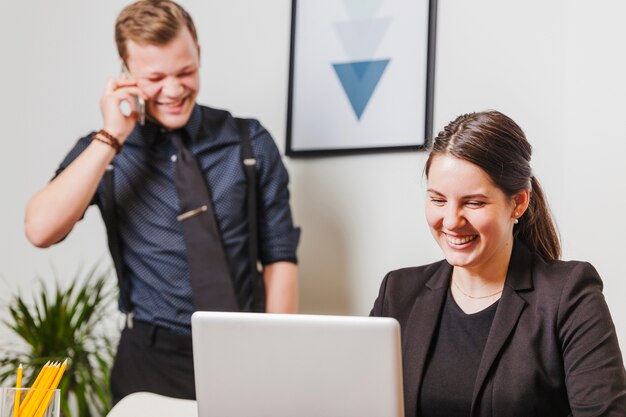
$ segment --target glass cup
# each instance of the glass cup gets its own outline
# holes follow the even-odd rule
[[[0,390],[0,417],[60,417],[60,389],[51,390],[47,389],[15,388],[2,387]],[[21,412],[16,415],[15,401],[19,397]],[[41,409],[47,404],[45,411]]]

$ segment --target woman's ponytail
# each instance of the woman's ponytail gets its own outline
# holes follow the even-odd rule
[[[514,235],[528,246],[547,260],[555,260],[560,258],[561,254],[561,247],[558,233],[542,189],[537,179],[533,175],[531,178],[531,189],[529,205],[524,215],[519,218],[519,222],[514,229]]]

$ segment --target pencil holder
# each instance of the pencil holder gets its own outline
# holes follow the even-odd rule
[[[0,390],[0,417],[60,417],[60,389],[43,389],[21,388],[12,388],[2,387]],[[18,401],[17,407],[16,400]]]

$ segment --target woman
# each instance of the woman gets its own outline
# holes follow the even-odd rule
[[[428,180],[426,217],[433,236],[443,251],[446,260],[425,266],[391,271],[384,279],[371,315],[395,317],[400,323],[402,332],[405,416],[507,416],[619,416],[626,417],[626,374],[614,327],[602,293],[602,283],[595,269],[589,263],[560,261],[559,239],[540,186],[530,170],[531,148],[518,124],[502,113],[491,111],[460,116],[443,129],[434,140],[424,171]]]

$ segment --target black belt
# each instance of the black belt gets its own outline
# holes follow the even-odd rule
[[[144,346],[150,346],[162,350],[185,352],[192,352],[192,339],[191,334],[180,333],[168,328],[160,326],[150,323],[137,320],[133,320],[132,328],[128,327],[124,328],[124,334],[128,337]]]

